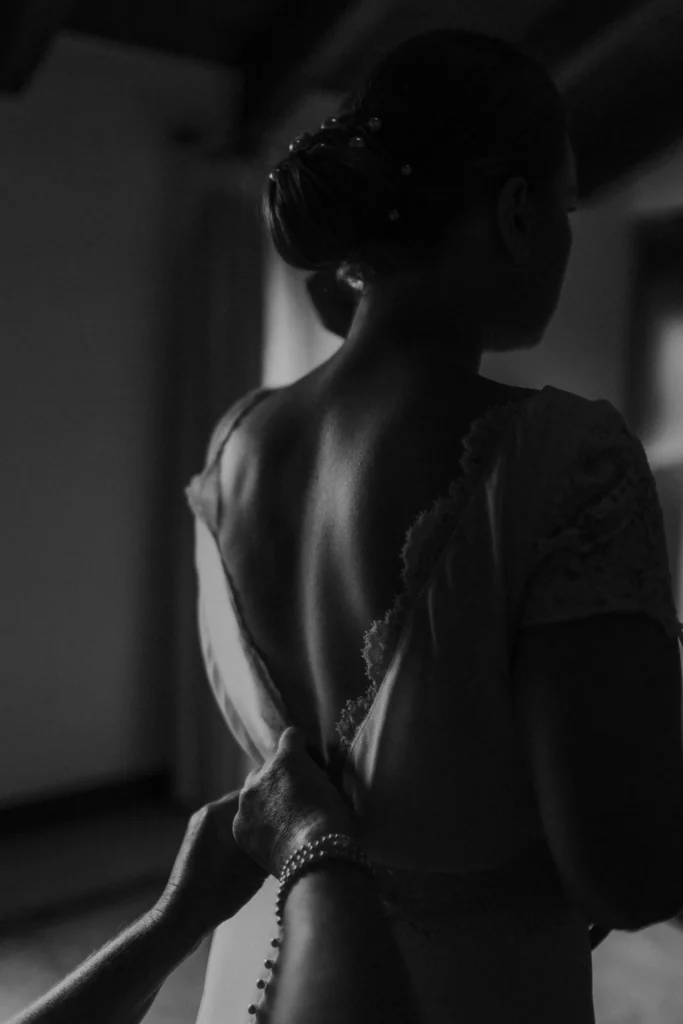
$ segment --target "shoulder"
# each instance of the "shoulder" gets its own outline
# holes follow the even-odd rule
[[[525,387],[513,385],[492,380],[487,378],[487,383],[493,386],[494,389],[504,397],[511,399],[509,400],[531,398],[537,394],[543,389]]]
[[[613,405],[611,401],[603,397],[592,398],[551,385],[546,385],[542,390],[548,394],[550,405],[553,409],[567,410],[573,412],[577,419],[592,422],[602,419],[615,424],[619,422],[626,426],[625,420],[622,413]]]
[[[206,461],[207,467],[217,460],[227,440],[234,432],[239,441],[238,447],[243,447],[243,442],[250,444],[254,441],[256,434],[254,427],[254,417],[248,415],[252,409],[276,389],[261,387],[257,387],[250,390],[241,396],[225,411],[212,429],[207,448]]]
[[[607,399],[590,400],[572,393],[555,390],[552,412],[544,417],[542,438],[539,442],[541,461],[539,473],[542,503],[547,518],[537,542],[539,550],[548,550],[578,543],[586,550],[599,544],[603,547],[621,535],[623,544],[644,549],[645,537],[657,545],[661,542],[663,523],[656,482],[644,446],[639,438],[629,427],[622,413]]]
[[[590,398],[548,384],[543,390],[545,401],[536,403],[540,428],[545,439],[546,449],[557,457],[565,456],[570,459],[581,459],[597,450],[619,450],[623,453],[629,453],[638,460],[644,458],[644,450],[640,439],[631,431],[623,414],[611,401],[605,398]]]
[[[543,545],[546,534],[579,517],[585,526],[592,517],[606,524],[616,515],[640,503],[655,505],[656,492],[646,453],[640,439],[630,430],[622,413],[607,398],[592,399],[548,384],[537,401],[531,403],[520,432],[518,468],[520,485],[527,500],[533,492],[537,515],[533,530],[537,537],[536,544]]]

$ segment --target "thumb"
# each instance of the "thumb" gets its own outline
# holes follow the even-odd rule
[[[328,770],[321,754],[316,748],[308,744],[304,732],[300,729],[290,725],[281,735],[278,747],[278,752],[306,754],[315,764],[319,769],[326,773]]]
[[[279,739],[278,750],[283,751],[302,749],[305,747],[305,738],[301,730],[294,726],[290,726],[284,730]]]

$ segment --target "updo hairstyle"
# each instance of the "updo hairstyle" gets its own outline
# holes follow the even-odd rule
[[[439,30],[411,37],[383,58],[361,88],[342,102],[335,124],[312,134],[303,147],[285,157],[267,180],[262,209],[276,250],[290,266],[311,271],[335,267],[339,280],[360,291],[373,277],[420,261],[444,240],[454,221],[473,203],[490,198],[512,174],[524,177],[532,195],[540,193],[553,182],[563,160],[567,126],[566,111],[558,89],[547,71],[533,57],[499,39],[460,30]],[[348,144],[373,120],[378,130],[362,132],[367,145]]]

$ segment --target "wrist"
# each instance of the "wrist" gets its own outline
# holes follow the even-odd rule
[[[149,911],[146,916],[151,928],[164,937],[167,942],[183,956],[188,955],[195,950],[212,930],[201,921],[191,906],[184,904],[182,900],[163,895]]]
[[[335,818],[321,818],[301,826],[283,846],[276,861],[276,876],[280,878],[284,867],[289,858],[298,850],[305,845],[332,833],[347,835],[357,843],[355,824],[350,820]]]
[[[339,833],[333,833],[306,845],[296,851],[287,862],[281,875],[276,909],[278,922],[282,921],[283,907],[292,888],[300,878],[312,872],[323,870],[328,862],[347,863],[356,870],[365,873],[374,880],[376,875],[376,870],[365,853],[355,841]]]
[[[281,886],[277,901],[277,910],[278,920],[282,923],[290,914],[286,908],[293,902],[296,907],[309,898],[315,898],[315,894],[327,893],[336,899],[345,893],[348,898],[359,899],[367,905],[367,900],[374,901],[377,895],[377,887],[375,875],[368,867],[359,861],[333,855],[310,860],[302,870],[295,870]]]

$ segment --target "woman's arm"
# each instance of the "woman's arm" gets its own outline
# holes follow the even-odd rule
[[[197,948],[204,936],[191,926],[186,917],[177,917],[170,906],[161,910],[152,910],[144,914],[25,1011],[13,1018],[10,1024],[74,1024],[87,1021],[102,1024],[136,1024],[143,1019],[168,975]]]
[[[312,868],[295,881],[284,902],[282,945],[262,1001],[270,1024],[417,1024],[419,1018],[406,967],[381,900],[376,881],[353,864],[340,860],[332,860]],[[338,792],[307,751],[304,733],[291,726],[282,733],[275,754],[260,768],[249,773],[240,793],[239,807],[232,826],[236,843],[264,870],[280,879],[290,857],[305,845],[329,833],[340,833],[356,839],[355,817],[347,799]]]
[[[283,913],[283,941],[264,1005],[268,1007],[271,1024],[386,1024],[418,1024],[418,1011],[406,969],[373,880],[352,864],[339,860],[329,862],[303,876],[295,882],[286,900]]]

